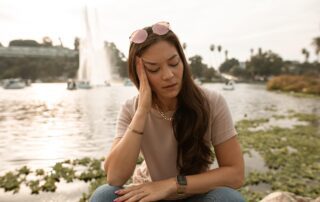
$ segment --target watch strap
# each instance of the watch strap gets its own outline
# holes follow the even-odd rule
[[[186,176],[180,175],[179,174],[176,178],[177,184],[177,194],[180,196],[185,194],[187,185],[187,181]]]

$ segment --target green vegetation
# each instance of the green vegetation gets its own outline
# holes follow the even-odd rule
[[[78,66],[78,57],[31,57],[33,58],[25,57],[21,57],[17,58],[13,57],[0,57],[0,79],[13,78],[31,79],[33,81],[39,79],[45,82],[55,82],[61,80],[65,81],[68,78],[74,78],[77,72]]]
[[[104,178],[104,172],[101,168],[101,160],[97,159],[84,158],[82,159],[70,160],[63,162],[59,162],[54,165],[51,171],[46,173],[43,169],[38,169],[34,172],[25,166],[15,171],[6,173],[4,176],[0,176],[0,188],[2,188],[6,191],[12,191],[16,194],[20,188],[20,184],[23,183],[30,188],[32,194],[39,194],[40,191],[47,192],[54,192],[58,186],[55,184],[59,182],[63,179],[69,183],[75,180],[81,180],[86,182],[96,179]],[[77,176],[74,170],[80,166],[85,166],[85,170]],[[38,176],[39,179],[35,180],[26,180],[26,177],[32,174]]]
[[[35,171],[31,171],[28,167],[24,166],[17,170],[8,172],[2,176],[0,176],[0,188],[1,188],[8,192],[18,193],[22,183],[29,187],[31,194],[38,194],[41,192],[55,192],[57,188],[58,184],[62,180],[66,181],[67,183],[71,183],[78,180],[90,183],[89,186],[89,194],[84,192],[80,201],[87,201],[90,197],[94,190],[99,186],[106,183],[106,177],[104,172],[102,168],[102,163],[104,160],[104,158],[99,159],[95,159],[86,157],[86,158],[71,160],[67,160],[63,162],[59,162],[55,164],[50,172],[46,172],[42,169],[36,169]],[[29,175],[33,175],[38,176],[38,180],[28,180],[25,178]],[[144,159],[140,156],[137,161],[137,164],[141,164]],[[83,171],[76,174],[77,170]]]
[[[241,144],[247,151],[254,150],[258,152],[263,157],[265,164],[268,168],[267,172],[254,171],[249,174],[246,179],[245,186],[240,190],[246,197],[247,201],[257,201],[261,199],[270,192],[278,190],[291,192],[303,196],[315,198],[320,195],[320,156],[318,155],[320,152],[320,137],[319,125],[320,117],[315,115],[296,113],[292,112],[286,116],[275,116],[279,119],[284,118],[290,119],[293,118],[310,123],[307,125],[298,125],[291,129],[286,128],[272,127],[267,130],[250,131],[251,128],[255,128],[267,122],[267,119],[251,120],[242,120],[236,124]],[[265,184],[269,185],[272,190],[259,191],[255,191],[253,187]]]
[[[196,55],[189,58],[190,65],[190,69],[192,74],[195,78],[201,78],[201,80],[206,81],[211,81],[214,77],[218,78],[217,73],[214,68],[208,68],[207,64],[204,64],[202,60],[203,60],[201,56],[200,55]]]
[[[320,81],[319,77],[315,76],[300,76],[286,75],[282,75],[284,76],[279,76],[275,77],[268,81],[267,85],[267,89],[270,90],[279,90],[287,92],[291,92],[304,93],[309,94],[320,95]]]

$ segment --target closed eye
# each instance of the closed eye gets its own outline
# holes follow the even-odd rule
[[[154,73],[158,72],[160,68],[155,69],[151,69],[147,68],[148,72],[153,73]]]
[[[169,64],[169,66],[174,67],[176,67],[179,63],[179,62],[175,64]]]
[[[174,67],[175,67],[180,63],[180,59],[179,58],[178,62],[177,62],[174,64],[169,64],[169,66]]]

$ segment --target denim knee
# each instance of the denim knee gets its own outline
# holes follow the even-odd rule
[[[111,186],[106,184],[97,188],[92,195],[89,201],[92,202],[113,202],[113,200],[117,198],[117,196],[114,192],[117,190],[121,189],[121,187]]]
[[[237,191],[233,189],[226,187],[218,187],[205,194],[202,194],[191,197],[184,201],[189,202],[243,202],[245,201],[241,194]]]
[[[245,202],[245,200],[241,194],[238,191],[231,188],[225,187],[218,187],[213,190],[209,192],[206,196],[204,201],[207,201],[207,199],[209,199],[208,201],[220,202]]]

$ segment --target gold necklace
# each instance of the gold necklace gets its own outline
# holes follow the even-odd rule
[[[164,120],[171,121],[173,120],[173,117],[168,117],[163,113],[165,112],[162,112],[157,104],[155,104],[156,107],[159,113],[162,117]]]

